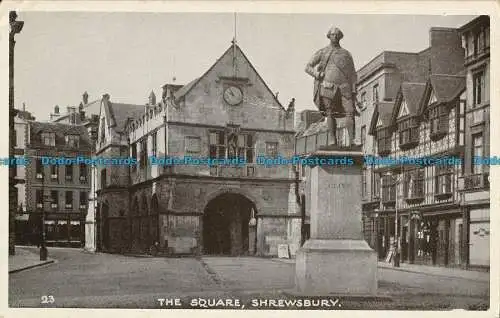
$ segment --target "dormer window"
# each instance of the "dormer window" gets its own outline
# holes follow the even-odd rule
[[[66,143],[69,147],[76,148],[80,147],[79,146],[80,136],[78,135],[66,135],[65,137]]]
[[[414,147],[418,144],[419,138],[419,128],[417,118],[413,116],[412,117],[408,117],[398,120],[399,145],[401,149],[408,149]]]
[[[378,154],[381,156],[385,156],[391,153],[391,134],[388,128],[378,128],[376,134],[377,138]]]
[[[429,112],[430,132],[430,136],[431,140],[435,141],[440,139],[444,137],[448,132],[449,127],[448,116],[448,110],[445,104],[439,104],[430,108]]]
[[[41,136],[42,144],[48,146],[55,146],[55,133],[51,132],[45,132],[41,134]]]

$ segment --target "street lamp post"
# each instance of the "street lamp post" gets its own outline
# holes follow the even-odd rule
[[[48,252],[47,248],[46,247],[46,239],[45,218],[45,204],[43,203],[48,203],[52,202],[48,195],[46,197],[45,192],[45,171],[42,171],[42,200],[41,223],[41,232],[40,256],[40,260],[43,261],[47,260]]]
[[[14,119],[16,115],[14,104],[14,52],[15,42],[14,38],[15,34],[20,33],[24,25],[24,21],[16,21],[17,17],[17,13],[12,10],[9,14],[10,31],[9,34],[9,156],[14,156],[14,141],[13,139],[15,135],[14,130],[15,130]],[[17,209],[17,192],[15,176],[15,172],[17,168],[15,164],[9,167],[9,255],[15,255],[15,212]]]
[[[399,177],[397,177],[395,183],[395,215],[395,234],[394,255],[394,261],[393,263],[394,267],[400,267],[400,242],[398,232],[399,223],[398,220],[399,217],[398,212],[398,187],[401,181]],[[385,175],[392,176],[393,176],[392,172],[389,172]]]

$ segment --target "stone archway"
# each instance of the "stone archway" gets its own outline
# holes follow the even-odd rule
[[[215,255],[253,255],[256,251],[256,225],[255,220],[256,208],[254,203],[244,195],[238,193],[226,192],[215,197],[209,201],[204,210],[203,219],[203,253]],[[252,224],[248,224],[252,220]]]
[[[101,212],[102,220],[102,245],[104,250],[106,251],[110,249],[110,232],[109,211],[109,205],[107,201],[106,201],[102,203],[101,209],[102,213]]]

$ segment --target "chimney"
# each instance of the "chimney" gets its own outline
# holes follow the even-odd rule
[[[88,93],[85,91],[82,96],[83,105],[84,104],[88,104]]]
[[[23,103],[23,112],[27,111],[26,110],[26,105],[24,101]]]
[[[102,99],[107,102],[109,102],[110,98],[110,95],[106,93],[107,94],[103,94]]]
[[[57,104],[54,108],[54,113],[55,115],[59,115],[59,107]]]

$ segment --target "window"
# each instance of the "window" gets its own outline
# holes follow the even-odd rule
[[[430,130],[432,140],[438,139],[442,137],[448,133],[448,124],[449,126],[448,117],[448,111],[445,104],[440,104],[430,108],[429,112]]]
[[[78,148],[80,143],[80,136],[78,135],[66,135],[65,137],[66,143],[69,147],[76,148]]]
[[[480,71],[473,74],[473,106],[481,105],[481,104],[485,102],[485,84],[484,71]]]
[[[43,195],[42,190],[36,190],[36,194],[35,192],[36,198],[36,208],[43,208]]]
[[[226,148],[225,133],[222,131],[218,131],[214,132],[210,132],[210,148],[209,150],[210,154],[210,158],[225,158],[226,156]]]
[[[240,158],[245,159],[247,163],[253,163],[254,159],[254,139],[252,135],[248,134],[240,134],[236,133],[228,135],[222,131],[215,131],[210,133],[210,158]]]
[[[42,179],[43,177],[43,168],[41,159],[39,159],[37,158],[35,162],[36,164],[36,178],[38,179]]]
[[[140,141],[140,154],[139,163],[141,168],[142,168],[146,167],[147,163],[147,153],[148,155],[147,148],[147,139],[144,139]]]
[[[137,155],[137,143],[132,143],[130,147],[131,149],[130,154],[131,152],[131,158],[138,160],[139,160],[138,156]],[[132,165],[132,170],[135,171],[136,169],[136,165]]]
[[[87,197],[87,192],[85,192],[81,191],[80,194],[80,209],[85,209],[87,205],[88,200]]]
[[[385,202],[392,202],[396,200],[396,177],[392,175],[384,175],[382,179],[382,201]]]
[[[376,85],[373,86],[373,103],[377,103],[379,100],[379,90],[378,92],[379,87],[377,83]]]
[[[363,92],[361,95],[361,106],[363,109],[367,106],[366,93],[367,92]]]
[[[200,137],[192,136],[186,136],[185,139],[185,152],[188,154],[199,154],[201,150],[201,141]]]
[[[380,156],[388,155],[391,151],[391,136],[390,132],[388,128],[379,128],[377,131],[377,140],[378,152]]]
[[[476,134],[472,136],[472,157],[471,163],[472,165],[471,170],[473,174],[478,174],[482,173],[482,165],[478,164],[475,164],[475,157],[482,157],[484,156],[483,149],[483,138],[482,134]]]
[[[72,181],[73,179],[73,165],[66,165],[65,168],[65,179],[68,181]]]
[[[79,169],[79,177],[80,181],[87,181],[87,168],[85,164],[81,163],[80,162]]]
[[[42,144],[48,146],[55,146],[55,133],[49,132],[43,132],[41,136],[42,140]]]
[[[453,167],[450,165],[437,165],[436,167],[435,165],[436,172],[436,176],[435,183],[436,189],[435,194],[437,195],[441,195],[445,194],[447,195],[452,193],[452,185]]]
[[[152,156],[157,156],[157,131],[156,131],[152,133]]]
[[[54,190],[52,190],[51,193],[51,207],[53,208],[57,208],[58,206],[58,191]]]
[[[266,142],[266,156],[272,158],[276,158],[278,155],[278,143],[276,142]]]
[[[474,55],[473,54],[475,50],[474,45],[474,36],[472,34],[468,33],[467,36],[467,45],[468,51],[467,49],[468,56]]]
[[[372,197],[375,198],[379,198],[380,196],[380,174],[378,173],[373,172],[372,175]]]
[[[401,148],[406,148],[409,146],[413,146],[418,143],[419,135],[419,129],[417,120],[415,117],[411,117],[399,121],[398,124],[399,140],[399,144]]]
[[[363,199],[366,198],[367,194],[367,170],[365,169],[363,169],[362,174],[362,197]]]
[[[423,200],[424,194],[424,169],[420,168],[405,171],[404,182],[404,197],[407,199],[417,199],[422,198]]]
[[[73,205],[73,192],[71,191],[66,191],[65,194],[65,208],[67,209],[71,209]]]
[[[58,166],[56,165],[52,165],[50,166],[51,174],[51,179],[56,180],[58,179]]]
[[[361,128],[360,136],[361,140],[359,141],[361,141],[361,145],[365,145],[366,139],[366,127],[364,124]]]

